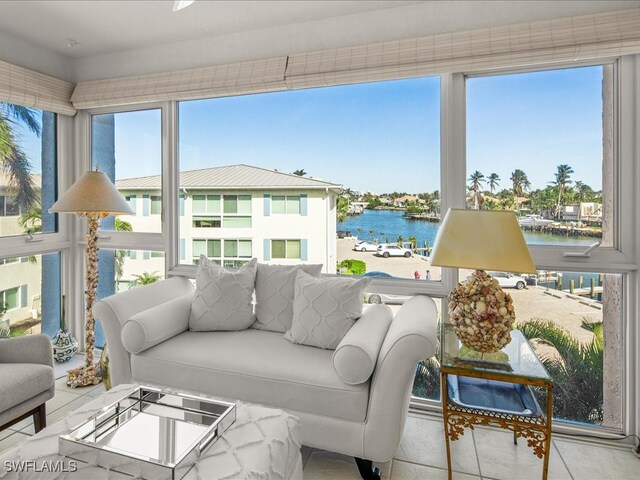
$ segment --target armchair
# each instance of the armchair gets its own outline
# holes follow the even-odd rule
[[[32,415],[36,433],[46,426],[46,415],[45,402],[53,397],[55,393],[55,387],[52,348],[50,339],[44,335],[31,335],[27,336],[0,340],[0,431]]]

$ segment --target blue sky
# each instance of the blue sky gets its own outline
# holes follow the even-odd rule
[[[240,163],[250,164],[290,173],[302,168],[311,176],[363,191],[383,192],[404,191],[415,193],[439,189],[440,124],[440,90],[438,77],[403,80],[184,102],[180,102],[179,115],[181,170],[187,170]],[[495,171],[502,179],[499,188],[510,188],[509,176],[516,167],[525,170],[534,188],[542,188],[552,181],[557,164],[568,163],[574,170],[573,180],[582,180],[595,189],[601,189],[602,129],[601,66],[522,74],[472,78],[467,80],[467,172],[480,171],[486,176]],[[116,114],[116,140],[117,178],[161,174],[160,110]],[[23,128],[19,130],[21,143],[31,158],[39,160],[39,141]]]

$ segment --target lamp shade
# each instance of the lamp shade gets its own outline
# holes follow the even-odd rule
[[[536,273],[535,266],[514,212],[504,211],[449,209],[437,234],[431,258],[431,265],[439,266],[524,273]]]
[[[54,204],[48,211],[52,213],[59,212],[90,213],[92,212],[110,214],[134,214],[124,197],[120,194],[104,172],[90,171],[83,174]]]

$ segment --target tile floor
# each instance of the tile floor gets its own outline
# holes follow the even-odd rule
[[[532,454],[525,441],[520,441],[517,446],[513,444],[512,435],[505,431],[481,427],[473,431],[467,430],[460,440],[452,443],[454,480],[537,480],[541,478],[542,462]],[[639,478],[640,460],[633,455],[629,446],[606,446],[557,436],[552,443],[553,447],[550,461],[549,480],[635,480]],[[400,448],[392,461],[381,466],[384,480],[447,480],[447,470],[442,422],[436,417],[411,413],[408,418]],[[353,459],[339,454],[303,447],[304,480],[356,480],[360,479]],[[100,395],[105,390],[103,385],[74,390],[66,387],[65,378],[61,377],[56,382],[56,396],[47,403],[47,423],[52,424],[74,409]],[[27,419],[0,433],[0,452],[7,450],[34,433],[32,419]]]

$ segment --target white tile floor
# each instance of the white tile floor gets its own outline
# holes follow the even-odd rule
[[[504,431],[484,427],[466,431],[458,441],[452,443],[454,480],[537,480],[541,478],[542,462],[532,454],[525,441],[520,441],[518,446],[513,444],[512,435]],[[549,480],[639,480],[640,460],[633,455],[629,446],[605,446],[556,436],[552,442],[553,446],[550,462]],[[381,466],[384,480],[447,480],[447,470],[442,421],[435,417],[410,413],[399,450],[392,461]],[[360,479],[353,459],[339,454],[303,447],[304,480],[356,480]],[[56,381],[56,396],[47,403],[47,423],[51,424],[104,391],[103,385],[74,390],[67,388],[63,377]],[[0,433],[0,452],[7,450],[33,434],[33,424],[30,418]]]

